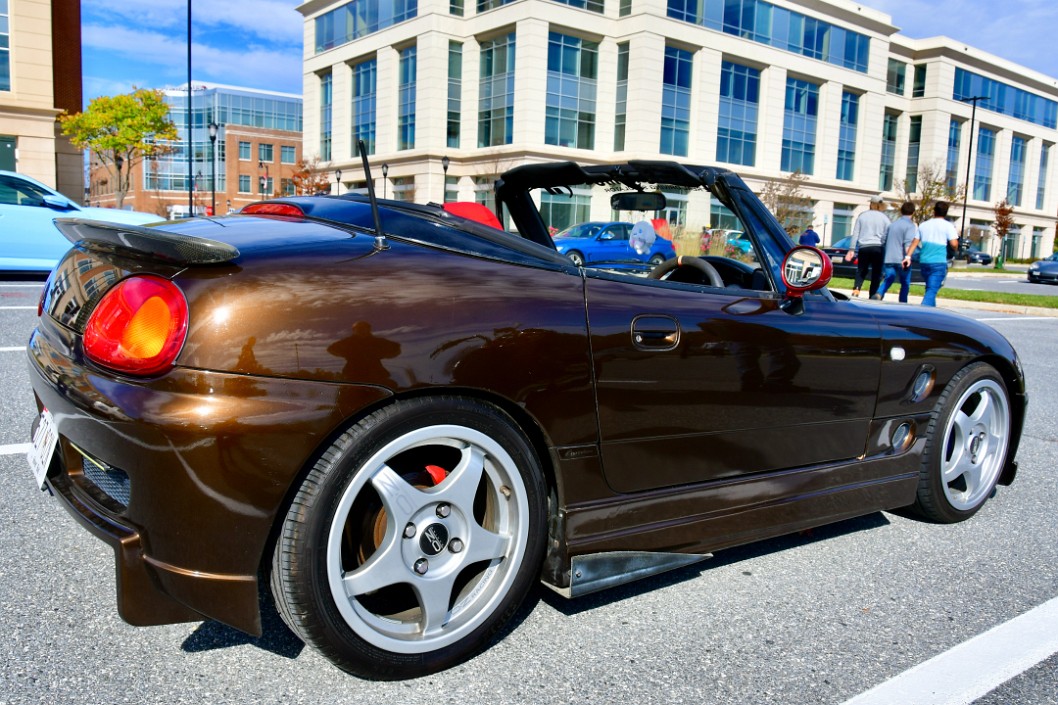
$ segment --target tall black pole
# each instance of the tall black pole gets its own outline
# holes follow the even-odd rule
[[[188,89],[186,109],[187,152],[188,166],[188,193],[189,217],[194,216],[193,185],[193,162],[192,158],[193,148],[192,117],[192,0],[188,0],[187,7],[187,69]]]
[[[967,174],[964,192],[964,200],[962,218],[959,241],[959,253],[964,252],[968,246],[966,242],[966,219],[968,194],[971,187],[971,172],[970,168],[973,155],[973,147],[975,116],[978,101],[987,100],[988,96],[974,96],[974,97],[962,99],[965,102],[971,102],[972,106],[970,128],[966,174]]]

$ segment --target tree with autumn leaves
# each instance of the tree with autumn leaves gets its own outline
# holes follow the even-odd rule
[[[85,111],[73,115],[65,114],[59,117],[63,134],[69,137],[74,147],[89,151],[103,164],[114,169],[116,204],[120,209],[130,184],[130,177],[134,166],[146,158],[166,153],[172,150],[171,142],[178,139],[177,127],[169,118],[169,108],[161,91],[146,89],[137,89],[130,93],[113,96],[102,96],[92,99]]]

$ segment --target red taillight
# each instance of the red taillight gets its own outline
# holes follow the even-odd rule
[[[186,300],[177,286],[171,282],[154,276],[136,276],[122,281],[106,294],[89,318],[84,335],[84,349],[87,357],[98,364],[111,369],[137,375],[151,375],[166,371],[172,366],[184,343],[188,321],[188,310]]]
[[[292,216],[299,217],[304,216],[304,212],[300,207],[286,203],[256,203],[244,207],[240,212],[243,214],[268,215]]]

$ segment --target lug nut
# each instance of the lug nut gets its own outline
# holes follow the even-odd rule
[[[450,505],[446,504],[439,504],[436,509],[436,514],[438,517],[443,519],[448,517],[451,513],[451,509]]]
[[[416,526],[412,523],[408,523],[404,530],[404,537],[409,539],[414,537],[417,531]]]
[[[414,570],[417,574],[421,575],[425,575],[428,571],[429,567],[428,561],[424,558],[420,558],[415,562],[414,566]]]
[[[452,539],[449,545],[449,550],[453,553],[459,553],[463,551],[464,547],[463,543],[460,539],[456,538]]]

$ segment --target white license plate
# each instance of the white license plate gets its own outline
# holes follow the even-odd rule
[[[33,437],[33,445],[27,456],[30,466],[39,488],[43,489],[45,485],[45,478],[57,444],[58,436],[57,429],[52,416],[48,410],[44,409],[41,413],[39,423]]]

